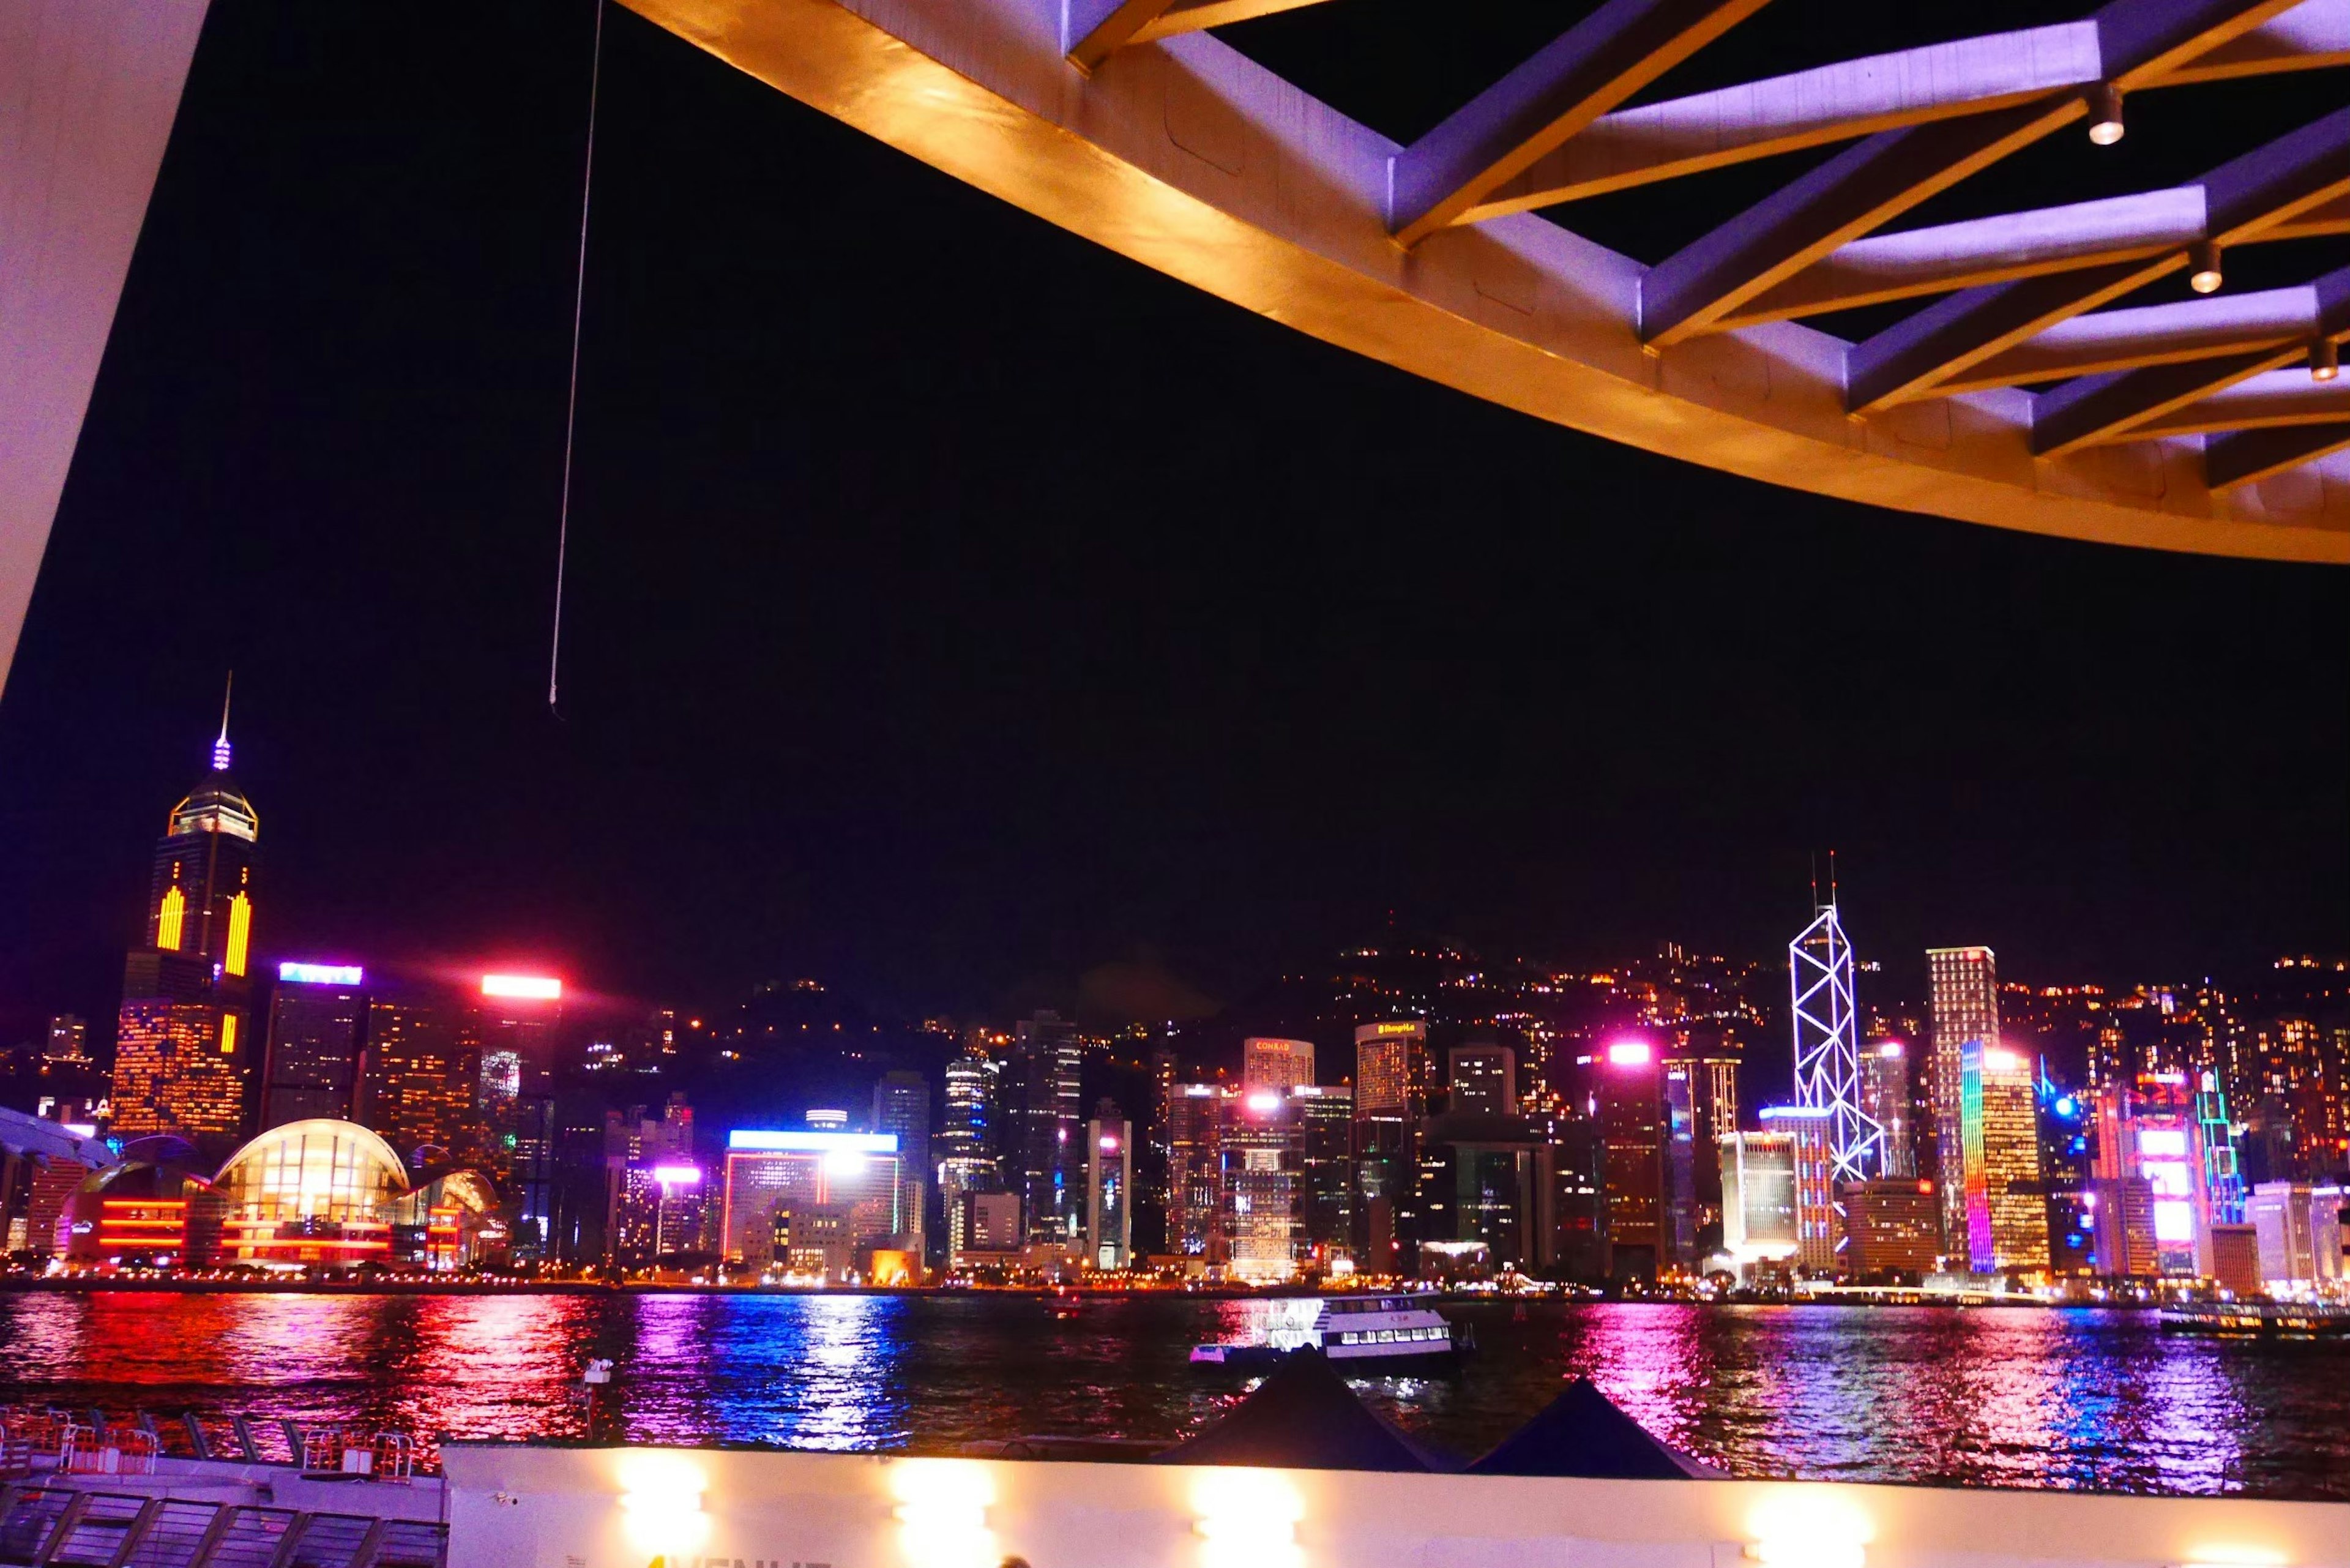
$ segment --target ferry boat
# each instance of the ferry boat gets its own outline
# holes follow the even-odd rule
[[[2167,1333],[2281,1337],[2350,1337],[2350,1307],[2290,1303],[2197,1303],[2164,1306],[2158,1316],[2161,1329]]]
[[[1322,1300],[1308,1298],[1275,1302],[1274,1322],[1262,1341],[1208,1343],[1192,1347],[1189,1360],[1196,1369],[1262,1370],[1304,1350],[1320,1351],[1341,1374],[1368,1376],[1434,1376],[1455,1371],[1474,1345],[1468,1329],[1456,1330],[1431,1306],[1408,1297],[1367,1296]]]

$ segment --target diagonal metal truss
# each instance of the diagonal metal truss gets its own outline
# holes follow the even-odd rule
[[[1841,927],[1836,904],[1821,905],[1814,921],[1788,946],[1797,1106],[1829,1112],[1829,1148],[1833,1179],[1837,1184],[1872,1179],[1885,1168],[1884,1131],[1862,1108],[1852,949]]]
[[[1634,101],[1661,77],[1759,10],[1766,0],[1607,0],[1409,145],[1377,137],[1204,32],[1315,0],[625,0],[639,11],[775,86],[1061,224],[1289,325],[1545,419],[1777,483],[1977,522],[2161,547],[2350,563],[2350,386],[2335,370],[2350,326],[2344,270],[2293,288],[2227,295],[2225,257],[2238,247],[2350,234],[2350,107],[2327,114],[2182,186],[1906,230],[1894,225],[1929,198],[2060,130],[2107,143],[2137,114],[2195,114],[2188,89],[2210,82],[2350,66],[2350,0],[2112,0],[2078,19],[1858,58],[1656,102]],[[1794,152],[1817,161],[1671,254],[1644,266],[1574,234],[1575,202]],[[1853,342],[1800,325],[1805,317],[1913,299],[1908,316]],[[2184,274],[2204,297],[2182,304],[2131,304],[2137,289]]]

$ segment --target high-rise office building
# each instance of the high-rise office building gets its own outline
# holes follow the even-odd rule
[[[872,1129],[896,1137],[902,1157],[899,1168],[903,1189],[898,1204],[907,1228],[903,1235],[907,1249],[920,1258],[925,1249],[928,1182],[924,1179],[931,1167],[931,1085],[926,1076],[919,1072],[894,1070],[883,1075],[874,1088]]]
[[[224,1155],[243,1139],[251,1064],[259,1051],[251,1014],[249,974],[254,930],[254,861],[258,815],[231,776],[225,703],[221,733],[213,749],[211,771],[171,812],[153,859],[142,945],[127,955],[113,1085],[114,1131],[132,1137],[163,1133],[184,1137],[210,1156]]]
[[[1301,1085],[1289,1091],[1292,1103],[1301,1119],[1304,1241],[1314,1258],[1326,1264],[1337,1256],[1351,1256],[1353,1231],[1354,1168],[1352,1153],[1353,1098],[1351,1088]]]
[[[1519,1114],[1516,1054],[1508,1046],[1491,1043],[1480,1043],[1453,1047],[1448,1053],[1449,1107],[1453,1113],[1508,1116]]]
[[[1019,1195],[1010,1192],[974,1192],[964,1195],[960,1203],[963,1212],[956,1258],[958,1264],[970,1253],[1003,1254],[1019,1251],[1023,1231]]]
[[[1930,1180],[1913,1178],[1887,1178],[1847,1185],[1843,1190],[1846,1244],[1843,1270],[1856,1281],[1871,1282],[1891,1274],[1921,1277],[1937,1270],[1940,1242],[1939,1204]]]
[[[1355,1030],[1356,1077],[1353,1104],[1357,1185],[1353,1203],[1357,1266],[1371,1273],[1391,1273],[1409,1262],[1407,1255],[1417,1240],[1415,1226],[1419,1122],[1428,1114],[1431,1074],[1425,1023],[1409,1020],[1371,1023]]]
[[[1830,902],[1818,907],[1814,921],[1788,946],[1797,1106],[1826,1112],[1824,1131],[1835,1181],[1863,1180],[1883,1172],[1882,1128],[1863,1110],[1852,948],[1845,935],[1832,894]]]
[[[1122,1270],[1133,1262],[1132,1244],[1133,1142],[1131,1123],[1117,1114],[1115,1106],[1105,1101],[1087,1127],[1087,1168],[1084,1242],[1087,1260],[1095,1269]]]
[[[513,1251],[517,1258],[544,1257],[556,1238],[557,1165],[554,1094],[555,1053],[562,1015],[561,980],[543,975],[494,973],[484,975],[458,1023],[460,1063],[473,1065],[487,1146],[484,1161],[507,1187]]]
[[[1006,1179],[1020,1195],[1029,1240],[1058,1244],[1075,1241],[1079,1232],[1084,1157],[1079,1145],[1080,1047],[1076,1024],[1048,1011],[1017,1023],[1006,1069]]]
[[[1708,1048],[1678,1045],[1663,1061],[1666,1110],[1665,1182],[1665,1246],[1669,1262],[1682,1272],[1692,1272],[1722,1244],[1722,1198],[1717,1145],[1721,1135],[1738,1128],[1738,1061],[1726,1040]]]
[[[1887,1179],[1915,1179],[1918,1168],[1911,1114],[1912,1093],[1908,1046],[1901,1041],[1874,1041],[1862,1048],[1859,1082],[1863,1112],[1881,1129],[1883,1159],[1881,1175]]]
[[[988,1055],[983,1041],[974,1033],[944,1069],[944,1115],[932,1144],[935,1174],[947,1226],[947,1261],[952,1266],[970,1241],[966,1228],[970,1210],[962,1198],[971,1193],[999,1190],[1002,1186],[995,1154],[995,1131],[1002,1064]]]
[[[1303,1117],[1289,1096],[1269,1089],[1254,1089],[1219,1097],[1224,1117],[1220,1137],[1220,1216],[1233,1275],[1261,1282],[1295,1278],[1304,1255]]]
[[[1725,1132],[1718,1141],[1723,1206],[1724,1250],[1745,1272],[1759,1264],[1784,1264],[1797,1258],[1801,1246],[1798,1212],[1796,1136],[1790,1130],[1767,1130],[1757,1132]]]
[[[1835,1272],[1844,1229],[1835,1199],[1835,1109],[1825,1106],[1766,1106],[1758,1113],[1766,1131],[1786,1131],[1794,1137],[1797,1245],[1794,1262],[1807,1273],[1823,1276]]]
[[[2051,1264],[2045,1187],[2041,1168],[2037,1083],[2031,1058],[2019,1052],[1970,1039],[1962,1045],[1960,1104],[1967,1251],[1974,1272],[2045,1271]]]
[[[1928,950],[1931,1033],[1929,1102],[1934,1121],[1929,1143],[1920,1139],[1921,1154],[1930,1148],[1932,1168],[1922,1173],[1936,1180],[1943,1207],[1944,1251],[1952,1257],[1967,1257],[1970,1249],[1960,1105],[1963,1051],[1970,1042],[1987,1048],[1999,1045],[2000,1032],[1995,955],[1985,946]]]
[[[854,1254],[886,1246],[904,1231],[904,1218],[897,1206],[902,1191],[897,1140],[893,1135],[812,1129],[736,1129],[729,1135],[722,1199],[721,1251],[729,1261],[761,1272],[789,1260],[776,1256],[777,1231],[785,1229],[786,1249],[796,1244],[778,1215],[838,1214],[838,1225],[824,1224]],[[802,1220],[803,1228],[819,1223],[812,1218]]]
[[[477,1077],[460,1069],[455,1022],[450,1007],[428,998],[387,994],[380,987],[369,999],[360,1121],[385,1138],[414,1169],[455,1162],[461,1151],[476,1159],[483,1139],[477,1125]]]
[[[1176,1085],[1165,1102],[1169,1153],[1167,1243],[1170,1252],[1212,1263],[1224,1262],[1221,1213],[1221,1142],[1223,1102],[1233,1091],[1202,1084]]]
[[[1611,1276],[1620,1280],[1657,1278],[1664,1242],[1664,1152],[1667,1123],[1662,1067],[1654,1044],[1643,1039],[1622,1039],[1606,1045],[1598,1076],[1597,1115],[1604,1147],[1603,1163]]]
[[[281,964],[270,1011],[263,1077],[261,1128],[265,1130],[305,1119],[360,1120],[369,1000],[363,990],[364,971],[357,966],[290,961]]]
[[[2196,1115],[2186,1073],[2174,1071],[2140,1074],[2133,1083],[2104,1083],[2092,1097],[2093,1137],[2092,1190],[2098,1198],[2097,1247],[2102,1272],[2130,1277],[2196,1275],[2211,1213],[2205,1193],[2206,1163],[2200,1147],[2204,1129]]]
[[[1315,1047],[1311,1042],[1271,1037],[1250,1037],[1243,1041],[1243,1088],[1269,1088],[1284,1093],[1299,1085],[1311,1085],[1316,1081]]]
[[[85,1020],[75,1014],[61,1014],[51,1017],[41,1060],[43,1065],[56,1068],[86,1069],[93,1065],[87,1051],[87,1024]]]

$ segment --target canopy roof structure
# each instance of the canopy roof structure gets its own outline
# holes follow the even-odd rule
[[[2350,380],[2332,372],[2350,327],[2350,267],[2321,272],[2291,287],[2228,293],[2226,255],[2241,248],[2350,234],[2350,107],[2257,146],[2214,147],[2211,166],[2184,184],[1905,229],[1903,216],[1957,183],[2060,131],[2110,144],[2142,92],[2158,107],[2202,84],[2350,65],[2350,0],[2120,0],[2053,24],[1849,60],[1651,102],[1643,91],[1762,7],[1763,0],[1607,0],[1408,145],[1359,125],[1205,30],[1316,3],[1312,0],[629,0],[633,9],[786,93],[1060,226],[1297,329],[1541,419],[1761,480],[1874,504],[2054,535],[2183,551],[2350,562]],[[1673,180],[1779,154],[1800,154],[1783,184],[1649,265],[1577,235],[1574,202],[1644,188],[1670,202]],[[1845,338],[1804,320],[1892,303],[1889,324]],[[2138,303],[2147,286],[2186,275],[2195,297]]]
[[[1522,1427],[1467,1468],[1474,1474],[1659,1480],[1719,1479],[1725,1473],[1662,1444],[1585,1378],[1575,1377],[1559,1395]]]
[[[94,1170],[114,1166],[119,1159],[113,1149],[93,1134],[78,1133],[61,1123],[0,1106],[0,1153],[44,1164],[52,1159],[72,1160]]]
[[[1151,1463],[1383,1471],[1449,1471],[1460,1469],[1455,1461],[1411,1439],[1364,1406],[1323,1355],[1303,1351],[1287,1358],[1241,1404],[1197,1436],[1153,1458]]]

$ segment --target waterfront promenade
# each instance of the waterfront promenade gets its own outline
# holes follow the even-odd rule
[[[2112,1497],[1889,1486],[1729,1480],[1612,1480],[626,1449],[577,1449],[456,1444],[445,1450],[452,1524],[450,1568],[639,1568],[650,1559],[699,1567],[990,1568],[1014,1558],[1044,1568],[2337,1568],[2350,1563],[2350,1504]]]

